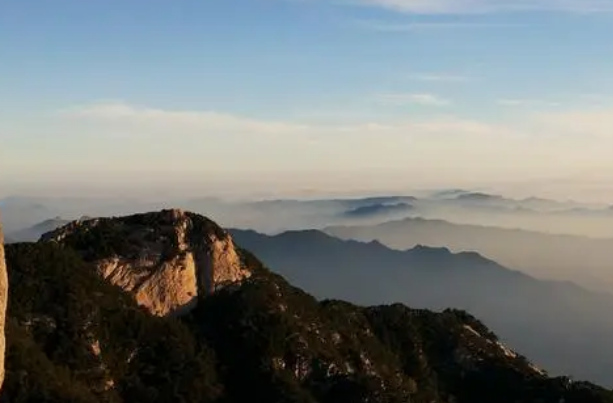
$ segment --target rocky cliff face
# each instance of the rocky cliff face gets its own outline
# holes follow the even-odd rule
[[[4,242],[2,228],[0,223],[0,391],[4,380],[5,369],[4,371],[5,341],[5,318],[7,306],[8,290],[8,283],[7,272],[5,264],[4,247]]]
[[[55,242],[78,251],[86,261],[92,262],[101,276],[134,296],[138,303],[157,316],[181,315],[191,311],[202,297],[209,295],[229,284],[236,284],[252,275],[242,264],[231,236],[207,218],[178,210],[165,211],[118,218],[77,221],[43,236],[42,241]]]

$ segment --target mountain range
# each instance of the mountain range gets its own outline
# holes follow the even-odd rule
[[[506,266],[511,267],[540,278],[571,281],[594,290],[608,291],[613,289],[613,239],[603,239],[566,235],[560,235],[531,231],[477,225],[457,224],[442,220],[433,220],[418,218],[408,218],[403,220],[391,221],[373,225],[335,226],[324,228],[325,232],[337,237],[365,241],[377,240],[392,248],[403,250],[421,244],[432,246],[443,246],[455,251],[476,251]]]
[[[324,227],[323,231],[336,237],[366,241],[377,240],[392,248],[401,250],[423,245],[438,247],[446,247],[455,252],[468,251],[475,251],[507,267],[513,268],[539,278],[574,282],[591,290],[609,292],[613,287],[613,277],[610,264],[613,260],[613,238],[609,239],[567,235],[561,235],[525,230],[466,224],[458,224],[442,220],[411,218],[374,224],[366,224],[369,217],[382,213],[381,209],[370,207],[372,202],[382,202],[375,199],[353,204],[342,215],[362,216],[361,224]],[[7,243],[37,241],[43,234],[66,224],[70,221],[58,217],[35,224],[31,227],[7,233]],[[405,202],[391,199],[384,201],[383,214],[396,212],[411,207]]]
[[[0,200],[0,205],[4,214],[3,221],[7,234],[22,230],[53,217],[73,220],[85,215],[97,217],[128,215],[143,211],[153,211],[177,206],[185,210],[205,214],[226,227],[252,229],[269,234],[298,229],[322,229],[329,226],[379,224],[387,221],[411,218],[441,219],[460,224],[483,225],[542,232],[604,238],[613,238],[613,211],[610,204],[563,201],[534,197],[516,199],[488,192],[459,190],[432,192],[416,192],[414,196],[400,195],[390,195],[343,198],[250,200],[224,200],[210,197],[192,198],[154,199],[126,199],[112,196],[95,198],[45,197],[11,197]]]
[[[548,234],[519,230],[455,224],[440,220],[406,219],[375,225],[328,227],[325,232],[343,239],[378,240],[370,245],[361,243],[342,243],[317,231],[294,231],[268,238],[255,232],[234,230],[235,236],[262,257],[266,263],[317,296],[348,299],[355,302],[374,304],[402,301],[414,306],[441,309],[449,307],[462,307],[484,318],[505,338],[553,372],[574,374],[609,385],[613,383],[599,368],[610,368],[613,358],[599,352],[604,343],[598,336],[581,337],[580,332],[607,334],[611,331],[602,308],[610,306],[610,296],[601,294],[610,290],[608,263],[613,260],[610,240]],[[15,233],[19,241],[37,241],[45,232],[66,224],[67,220],[56,218]],[[421,245],[435,246],[439,248],[416,248],[424,253],[428,251],[442,260],[422,263],[414,250],[412,255],[401,251]],[[464,267],[456,274],[445,272],[439,277],[422,278],[427,268],[432,267]],[[479,251],[502,265],[482,259],[478,265],[464,253],[453,255],[450,251]],[[351,207],[357,209],[374,202],[403,203],[393,198],[352,202]],[[297,262],[291,252],[298,245],[316,252],[315,257],[302,250],[306,256]],[[555,346],[544,341],[549,335],[557,339],[561,347],[576,353],[556,354]],[[568,283],[552,281],[540,282],[530,276],[553,280],[557,279],[570,280],[594,292],[590,292]],[[473,280],[476,266],[484,266],[487,276]],[[514,285],[503,291],[504,300],[492,294],[507,283]],[[504,267],[518,269],[529,276],[522,276],[516,271],[510,279],[500,273],[512,272]],[[567,321],[562,321],[564,306],[574,313]],[[544,298],[546,307],[538,310],[530,309]],[[585,327],[580,329],[572,318],[581,317]],[[526,336],[533,332],[533,326],[541,330],[538,337]],[[346,279],[358,279],[348,287],[344,286]],[[313,267],[330,269],[325,272],[313,272]],[[271,247],[262,250],[263,237]],[[408,266],[426,269],[407,271]],[[394,247],[397,251],[388,249],[378,242]],[[578,369],[574,363],[588,362]],[[359,292],[362,284],[368,284],[367,289]],[[520,318],[522,326],[516,326],[516,317]],[[525,299],[524,303],[515,302],[514,298]],[[415,290],[410,284],[423,284]],[[373,268],[384,274],[378,277]],[[525,289],[532,290],[527,299]],[[305,279],[304,273],[315,273]],[[474,292],[472,284],[479,285]],[[7,243],[16,241],[8,238]]]
[[[27,228],[12,232],[7,237],[6,243],[29,242],[37,241],[43,234],[50,232],[69,223],[71,221],[63,219],[60,216],[52,219],[48,219]]]
[[[43,237],[39,242],[8,245],[6,249],[10,286],[7,326],[6,379],[0,402],[141,403],[196,402],[381,403],[506,403],[520,402],[612,403],[613,392],[586,382],[574,382],[567,377],[552,378],[507,346],[479,320],[464,311],[452,309],[437,313],[396,304],[363,307],[336,300],[319,301],[263,266],[255,256],[238,246],[231,235],[203,216],[174,210],[123,217],[73,222]],[[476,273],[496,265],[470,253],[462,257],[476,262]],[[420,260],[436,259],[440,251],[420,250],[413,252]]]
[[[338,239],[319,231],[293,231],[271,236],[249,231],[231,230],[234,239],[242,246],[256,253],[267,266],[285,276],[294,283],[320,298],[341,298],[359,304],[380,304],[401,302],[417,308],[440,310],[452,307],[466,310],[482,319],[508,343],[551,372],[570,374],[582,379],[591,379],[607,385],[613,385],[613,353],[609,347],[613,336],[613,323],[610,319],[610,313],[613,309],[613,294],[592,292],[571,283],[539,280],[521,272],[509,269],[474,252],[453,253],[446,248],[435,248],[420,246],[404,251],[390,249],[376,240],[368,243]]]

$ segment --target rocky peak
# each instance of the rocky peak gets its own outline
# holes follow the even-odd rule
[[[7,272],[5,263],[4,248],[4,241],[1,223],[0,226],[0,389],[1,391],[5,373],[4,367],[5,345],[5,319],[7,306],[8,292],[8,283]]]
[[[242,262],[234,242],[228,233],[206,217],[176,209],[114,218],[103,218],[75,221],[42,237],[42,242],[55,242],[78,251],[86,261],[92,262],[102,277],[132,294],[139,304],[158,316],[187,314],[197,304],[198,300],[229,284],[239,283],[252,275]]]

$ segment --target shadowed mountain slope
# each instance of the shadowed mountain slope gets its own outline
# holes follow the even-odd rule
[[[231,230],[238,244],[254,252],[270,267],[294,283],[321,298],[338,298],[361,304],[375,304],[401,302],[413,307],[441,310],[451,307],[467,310],[482,319],[514,347],[554,373],[563,373],[612,385],[613,355],[609,347],[613,334],[613,323],[610,319],[610,313],[613,309],[612,295],[590,292],[571,283],[542,281],[504,267],[475,253],[451,253],[447,248],[432,248],[420,246],[406,251],[393,250],[376,241],[368,243],[341,240],[318,231],[298,231],[269,236],[250,231]]]

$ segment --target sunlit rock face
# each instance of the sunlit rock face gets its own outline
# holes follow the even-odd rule
[[[244,267],[231,236],[212,221],[202,216],[179,210],[164,210],[164,211],[117,218],[77,221],[43,236],[43,241],[56,242],[77,250],[83,255],[84,259],[93,263],[99,274],[110,282],[133,294],[138,303],[155,315],[162,316],[184,314],[192,310],[200,299],[229,284],[237,284],[252,274]]]
[[[1,224],[0,225],[0,391],[4,380],[5,370],[4,366],[5,348],[5,319],[7,306],[8,288],[8,279],[5,261],[4,250],[4,239]]]

